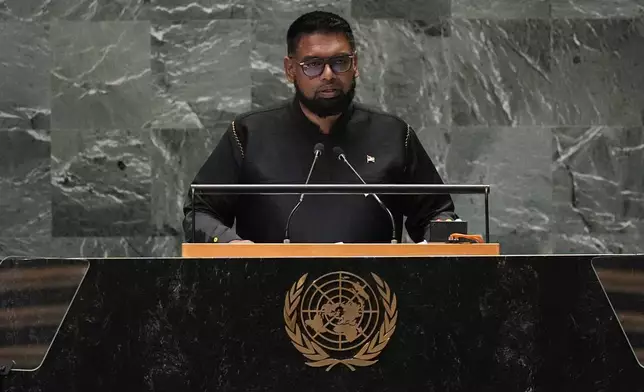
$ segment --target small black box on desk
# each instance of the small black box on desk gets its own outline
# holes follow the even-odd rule
[[[455,233],[464,234],[468,234],[467,227],[467,222],[460,220],[453,221],[441,220],[430,221],[429,242],[447,242],[451,234]]]

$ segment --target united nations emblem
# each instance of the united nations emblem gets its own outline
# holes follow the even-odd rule
[[[372,286],[359,276],[348,272],[340,271],[324,275],[305,286],[308,274],[303,275],[286,293],[284,312],[286,331],[296,349],[310,361],[305,364],[314,367],[326,367],[327,372],[337,364],[342,364],[354,371],[357,367],[370,366],[377,362],[377,358],[386,346],[394,332],[398,315],[396,295],[391,291],[387,283],[375,274],[371,274],[377,290],[373,290]]]

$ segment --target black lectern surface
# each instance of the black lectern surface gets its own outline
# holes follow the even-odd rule
[[[644,369],[640,367],[592,268],[592,256],[511,256],[503,257],[467,257],[324,259],[248,259],[226,260],[163,259],[90,259],[90,268],[41,367],[31,372],[12,372],[4,383],[5,391],[21,391],[352,391],[644,391]]]

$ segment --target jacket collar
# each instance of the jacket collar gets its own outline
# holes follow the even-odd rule
[[[294,119],[297,126],[312,131],[322,134],[318,125],[311,121],[303,112],[299,102],[296,97],[293,97],[289,106]],[[331,135],[342,133],[346,128],[347,124],[353,115],[355,108],[354,102],[352,102],[336,121],[333,125],[330,132]]]

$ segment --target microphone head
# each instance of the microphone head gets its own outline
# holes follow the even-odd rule
[[[314,154],[322,154],[324,151],[324,144],[320,143],[317,143],[314,147]]]
[[[343,155],[344,157],[344,152],[342,148],[338,146],[334,146],[336,147],[333,147],[333,151],[340,160]]]

